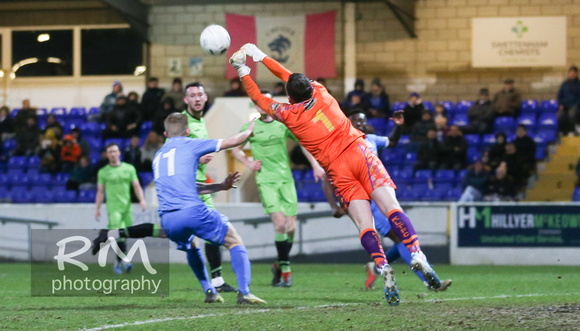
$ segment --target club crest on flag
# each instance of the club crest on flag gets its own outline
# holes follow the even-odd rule
[[[289,56],[286,52],[293,46],[290,40],[281,34],[276,38],[267,44],[269,49],[270,49],[271,57],[280,63],[285,64],[288,60]]]

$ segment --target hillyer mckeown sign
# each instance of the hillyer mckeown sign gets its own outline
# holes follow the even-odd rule
[[[566,17],[520,17],[498,18],[472,18],[472,67],[530,67],[553,66],[564,66],[566,62]]]
[[[552,247],[557,246],[580,247],[580,206],[463,206],[459,205],[457,209],[457,247]]]

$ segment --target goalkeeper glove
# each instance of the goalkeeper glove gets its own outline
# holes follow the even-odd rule
[[[232,55],[229,60],[230,64],[236,69],[240,78],[249,74],[250,74],[250,69],[246,64],[246,55],[243,50],[239,50]]]
[[[256,45],[251,43],[246,43],[248,44],[243,45],[241,49],[242,50],[249,56],[253,58],[254,62],[261,62],[267,55],[259,49]]]

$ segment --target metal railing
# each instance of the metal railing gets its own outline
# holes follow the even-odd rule
[[[32,238],[31,234],[32,224],[41,225],[45,225],[49,230],[58,225],[58,222],[48,221],[34,220],[5,217],[0,216],[0,224],[5,225],[8,223],[25,224],[27,228],[28,242],[28,250],[29,260],[32,261]],[[6,247],[0,246],[0,249],[3,249],[11,251],[22,251],[11,247]]]

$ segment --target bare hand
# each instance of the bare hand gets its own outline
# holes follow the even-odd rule
[[[237,187],[233,185],[240,180],[241,176],[237,171],[232,174],[232,173],[229,174],[223,182],[222,184],[223,186],[223,190],[228,190],[235,187]]]
[[[147,206],[146,207],[146,203],[145,200],[141,200],[139,203],[139,204],[142,208],[143,213],[145,211]]]
[[[95,216],[96,221],[99,222],[100,222],[100,212],[101,211],[97,210]]]
[[[262,165],[261,160],[257,160],[252,162],[251,161],[251,165],[250,169],[255,172],[261,171],[260,170]]]
[[[127,126],[127,130],[131,130],[137,126],[137,124],[133,123],[128,125]]]
[[[315,167],[314,166],[313,170],[315,182],[317,182],[320,180],[324,180],[325,176],[326,176],[325,172],[323,168],[319,166]]]
[[[396,124],[394,125],[400,126],[404,124],[404,112],[403,110],[399,110],[394,112],[392,117],[390,119]]]
[[[202,164],[207,164],[213,159],[214,155],[212,154],[206,154],[199,158],[199,163]]]

